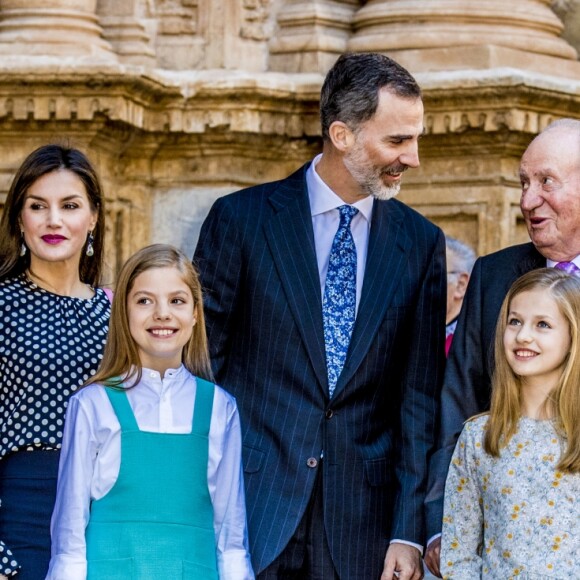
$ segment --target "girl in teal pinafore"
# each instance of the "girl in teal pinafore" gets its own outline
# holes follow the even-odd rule
[[[239,419],[235,399],[211,382],[200,285],[195,271],[186,256],[171,246],[156,244],[137,252],[121,269],[113,303],[109,336],[100,369],[89,385],[72,398],[65,423],[56,503],[52,520],[52,556],[47,580],[143,580],[156,579],[213,580],[219,578],[246,580],[254,578],[249,556],[241,464],[241,439]]]

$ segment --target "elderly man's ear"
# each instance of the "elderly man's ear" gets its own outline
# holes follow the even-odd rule
[[[459,274],[456,285],[455,284],[454,297],[458,300],[462,300],[466,292],[470,276],[467,272],[463,272]]]

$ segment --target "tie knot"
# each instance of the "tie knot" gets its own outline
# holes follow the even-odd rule
[[[565,262],[560,262],[555,264],[555,268],[562,270],[571,275],[576,276],[580,275],[580,269],[572,262],[563,261]]]
[[[352,220],[354,216],[358,213],[358,209],[352,206],[348,205],[343,205],[338,207],[338,211],[340,212],[340,226],[349,227]]]

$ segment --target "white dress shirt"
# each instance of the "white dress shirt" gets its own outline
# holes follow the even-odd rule
[[[315,168],[323,154],[319,154],[312,162],[306,173],[306,179],[311,210],[314,237],[321,289],[321,294],[323,298],[327,271],[333,241],[340,223],[340,215],[337,207],[345,205],[344,201],[330,189],[317,173]],[[368,196],[352,205],[360,211],[351,220],[351,230],[357,253],[356,305],[356,311],[358,311],[365,271],[371,220],[373,209],[373,196]]]
[[[84,580],[87,574],[85,531],[90,515],[90,503],[103,497],[111,490],[118,477],[121,458],[121,430],[116,415],[103,387],[99,385],[91,385],[82,389],[70,399],[63,437],[56,502],[51,522],[52,554],[47,580]],[[217,561],[219,577],[229,580],[245,580],[254,578],[249,554],[241,457],[241,433],[239,416],[235,399],[221,388],[216,386],[209,434],[208,487],[213,506]],[[143,369],[142,381],[126,392],[139,427],[142,431],[182,434],[191,432],[196,385],[195,377],[182,365],[177,369],[167,370],[163,379],[157,371]]]

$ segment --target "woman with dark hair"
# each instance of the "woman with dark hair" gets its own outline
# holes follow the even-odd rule
[[[101,359],[108,328],[110,301],[104,290],[98,288],[103,264],[104,214],[102,190],[96,172],[84,154],[75,149],[56,145],[45,145],[32,152],[17,171],[9,191],[0,223],[0,502],[0,578],[15,576],[20,580],[40,580],[46,574],[50,557],[50,519],[55,497],[59,456],[66,404],[70,395],[95,373]]]

